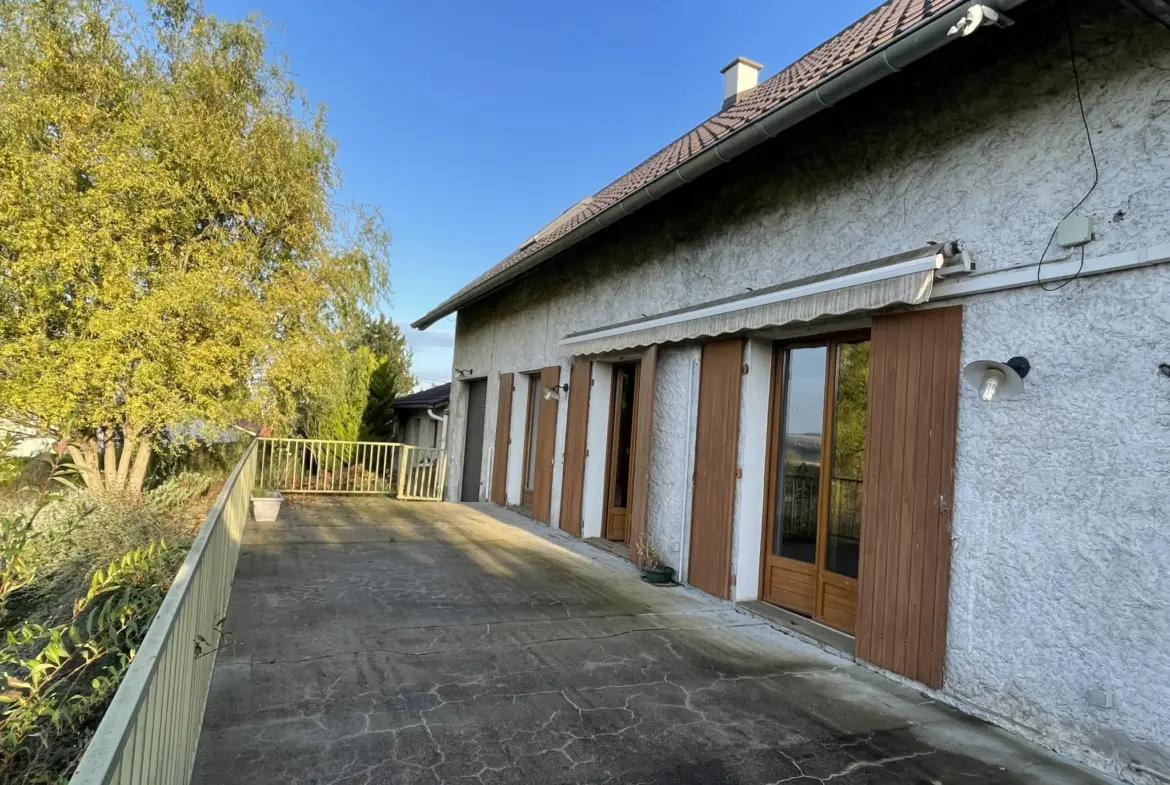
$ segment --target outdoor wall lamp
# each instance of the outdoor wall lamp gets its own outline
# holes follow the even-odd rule
[[[460,369],[456,368],[455,373],[457,377],[462,380],[472,375],[474,369]]]
[[[549,386],[543,388],[543,396],[545,400],[560,400],[562,390],[566,395],[570,387],[567,382],[559,386]]]
[[[963,378],[968,385],[979,392],[980,399],[989,402],[999,399],[1011,398],[1022,392],[1024,379],[1030,371],[1030,362],[1022,356],[1015,356],[1003,363],[997,361],[985,360],[976,361],[969,364],[963,369]]]

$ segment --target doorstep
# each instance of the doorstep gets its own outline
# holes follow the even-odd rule
[[[582,541],[586,543],[620,557],[629,561],[633,561],[632,551],[630,547],[624,543],[611,541],[600,537],[582,538]]]
[[[735,607],[750,615],[758,617],[780,628],[811,639],[824,647],[838,651],[854,657],[854,637],[801,615],[785,610],[766,602],[756,600],[736,603]]]

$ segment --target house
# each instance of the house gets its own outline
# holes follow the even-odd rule
[[[34,429],[0,418],[0,442],[11,439],[10,456],[24,458],[35,457],[52,451],[55,440],[49,437],[39,436]],[[5,457],[1,453],[0,457]]]
[[[1170,765],[1170,362],[1170,44],[1163,2],[999,2],[996,8],[941,0],[893,0],[758,85],[759,64],[739,57],[725,69],[722,106],[707,120],[567,212],[414,324],[420,329],[456,312],[455,367],[467,370],[452,388],[449,498],[517,505],[570,535],[632,544],[645,537],[688,585],[758,611],[936,696],[1133,782],[1167,782]]]
[[[405,444],[423,447],[439,447],[444,444],[451,384],[445,383],[395,400],[393,406],[396,428],[397,439]]]

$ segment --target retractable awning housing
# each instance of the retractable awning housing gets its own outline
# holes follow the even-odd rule
[[[716,337],[857,313],[874,311],[896,305],[916,305],[929,301],[936,274],[950,263],[961,243],[951,242],[930,245],[916,250],[777,285],[637,319],[570,334],[560,340],[559,345],[574,355],[595,355],[653,345]]]

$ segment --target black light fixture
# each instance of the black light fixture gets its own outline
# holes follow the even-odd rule
[[[1022,392],[1024,379],[1030,371],[1030,363],[1026,357],[1016,356],[1004,362],[981,360],[970,363],[963,369],[963,377],[966,383],[978,392],[981,399],[987,402],[1014,397]]]

